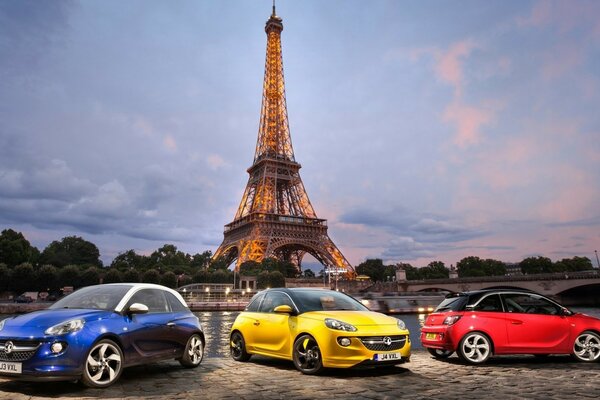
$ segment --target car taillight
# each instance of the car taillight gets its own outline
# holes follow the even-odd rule
[[[443,322],[444,325],[452,325],[456,323],[461,317],[460,315],[453,315],[445,318]]]

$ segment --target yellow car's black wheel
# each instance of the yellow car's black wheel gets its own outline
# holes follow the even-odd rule
[[[311,335],[302,335],[294,342],[293,351],[293,360],[295,365],[298,370],[305,374],[317,374],[323,370],[323,367],[321,353],[317,342]]]
[[[240,332],[236,331],[236,332],[232,333],[230,340],[230,352],[233,359],[237,361],[248,361],[252,355],[246,352],[245,343],[243,336]]]

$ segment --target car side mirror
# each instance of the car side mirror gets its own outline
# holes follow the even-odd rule
[[[143,304],[139,303],[133,303],[127,310],[129,314],[143,314],[148,313],[149,310],[147,306]]]
[[[573,312],[568,309],[564,307],[563,306],[560,310],[560,315],[565,316],[569,316],[573,315]]]
[[[291,306],[287,305],[282,305],[275,307],[273,311],[276,313],[285,314],[292,314],[293,312],[293,310]]]

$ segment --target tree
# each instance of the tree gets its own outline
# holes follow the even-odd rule
[[[202,253],[198,253],[192,256],[190,263],[190,266],[194,268],[200,268],[207,269],[209,265],[212,258],[212,251],[208,250]]]
[[[160,280],[160,273],[155,269],[150,269],[146,271],[145,271],[142,276],[142,282],[147,283],[152,283],[159,284]]]
[[[170,271],[169,271],[161,275],[160,281],[160,285],[161,284],[170,288],[176,288],[177,286],[177,280],[178,282],[177,276],[174,272]]]
[[[173,266],[184,265],[189,266],[191,257],[188,255],[178,250],[176,246],[172,244],[166,244],[151,254],[150,258],[151,264],[160,264],[166,266]]]
[[[257,276],[256,284],[258,289],[264,289],[271,286],[270,276],[269,272],[265,271],[261,271]]]
[[[111,268],[116,268],[123,271],[127,270],[132,268],[141,270],[146,269],[150,261],[148,257],[142,255],[138,255],[132,248],[114,258],[111,264]]]
[[[64,237],[61,241],[54,241],[45,248],[40,257],[40,262],[44,264],[50,264],[58,267],[62,267],[70,264],[96,266],[101,267],[102,263],[99,258],[100,254],[96,245],[81,238],[76,236]]]
[[[570,259],[565,258],[560,261],[556,262],[554,270],[557,272],[568,272],[583,271],[592,270],[593,268],[590,258],[576,256]]]
[[[211,278],[211,273],[205,270],[200,270],[193,275],[192,279],[194,283],[206,283],[210,282]]]
[[[0,292],[4,291],[8,289],[8,285],[11,280],[10,277],[10,271],[7,266],[6,264],[0,263]]]
[[[420,272],[421,279],[432,279],[449,278],[449,270],[442,261],[432,261],[425,267],[420,268],[419,274]]]
[[[74,265],[68,265],[58,270],[58,283],[60,287],[70,286],[74,288],[78,288],[81,286],[80,281],[81,275],[81,271],[79,267]]]
[[[315,278],[316,275],[312,269],[307,269],[303,271],[303,276],[306,278]]]
[[[406,263],[401,263],[396,266],[404,269],[406,273],[406,279],[409,280],[417,280],[422,279],[421,273],[420,269],[415,267],[410,264]]]
[[[83,271],[80,278],[80,283],[81,287],[83,287],[100,284],[99,283],[100,277],[100,273],[96,267],[90,267]]]
[[[270,286],[273,287],[285,287],[285,277],[282,273],[278,271],[274,271],[274,272],[269,273]]]
[[[490,259],[486,259],[482,261],[482,266],[485,276],[502,276],[506,275],[506,264],[498,260]]]
[[[252,260],[250,260],[243,262],[240,266],[239,271],[240,275],[249,276],[257,276],[262,270],[262,264],[256,261]]]
[[[370,277],[375,282],[379,281],[383,281],[390,280],[395,274],[395,266],[388,266],[384,265],[382,259],[368,259],[357,266],[356,269],[357,274],[362,275],[366,275]]]
[[[459,277],[480,277],[485,275],[483,264],[483,260],[476,256],[470,256],[464,258],[457,263],[457,272]]]
[[[119,283],[123,282],[123,277],[121,273],[118,269],[114,268],[110,268],[105,274],[103,278],[103,283]]]
[[[210,278],[210,282],[215,283],[228,283],[232,282],[232,275],[229,270],[218,269],[220,270],[213,271],[211,274]]]
[[[57,269],[53,266],[49,265],[44,265],[36,272],[36,290],[41,291],[54,291],[58,289],[58,273]]]
[[[13,268],[11,275],[11,281],[8,286],[7,289],[12,291],[17,294],[20,294],[26,291],[33,289],[35,278],[35,273],[34,269],[32,265],[28,263],[23,263]]]
[[[519,263],[519,265],[523,274],[530,274],[547,273],[552,272],[553,268],[552,261],[546,257],[539,256],[537,257],[530,257],[526,258]]]
[[[140,275],[138,271],[132,268],[129,269],[123,272],[123,282],[133,283],[137,283],[140,282]]]
[[[31,245],[22,234],[11,229],[4,229],[0,235],[0,263],[4,263],[8,266],[15,266],[24,263],[36,263],[39,256],[39,250]]]

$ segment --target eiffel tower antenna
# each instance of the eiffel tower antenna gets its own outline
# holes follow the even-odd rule
[[[353,278],[355,271],[327,234],[327,220],[318,218],[308,197],[299,173],[301,166],[295,159],[289,127],[285,91],[281,45],[282,19],[276,15],[273,0],[273,11],[265,26],[267,45],[261,110],[258,136],[253,163],[248,169],[249,179],[233,221],[225,226],[223,242],[214,254],[213,259],[223,259],[229,264],[236,260],[236,270],[246,261],[262,262],[266,257],[294,263],[301,271],[301,262],[305,254],[310,254],[326,267],[327,271]]]

